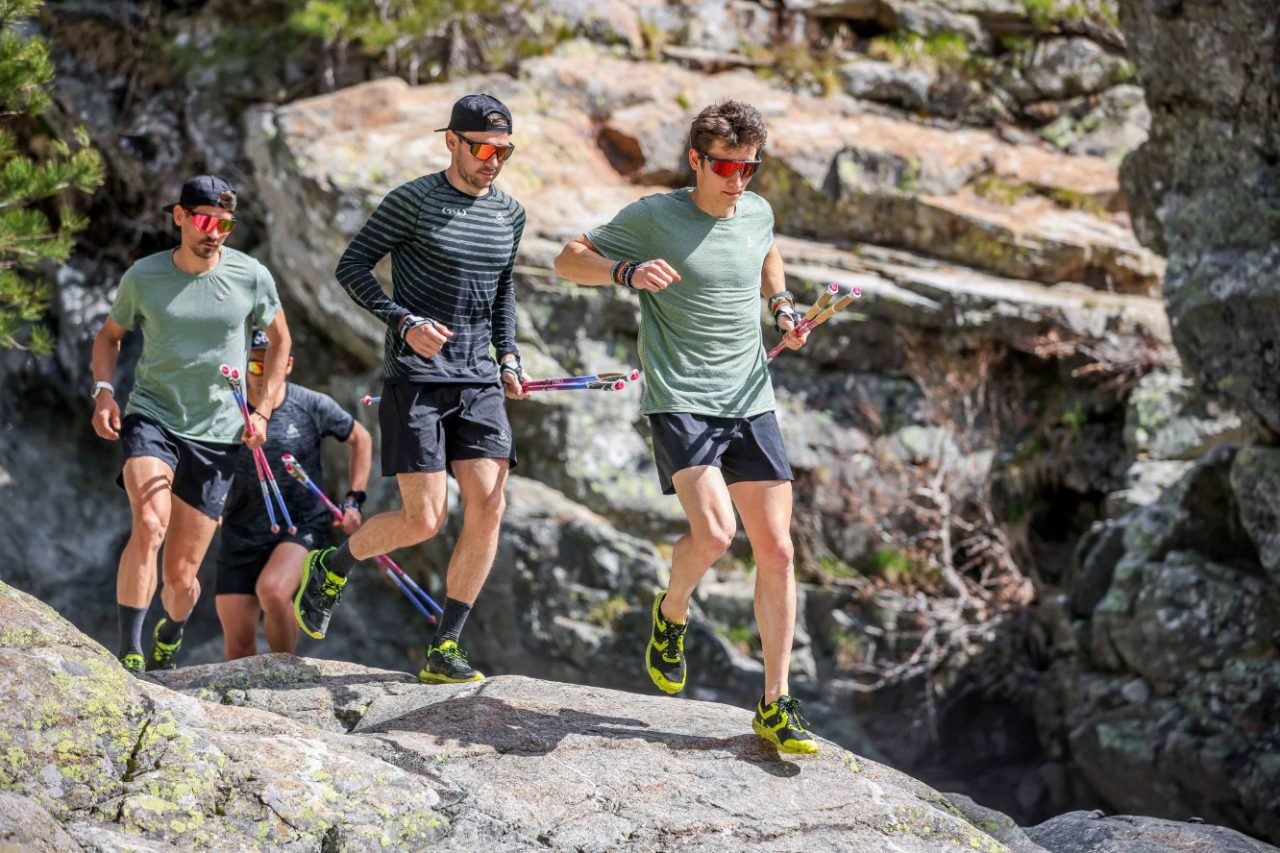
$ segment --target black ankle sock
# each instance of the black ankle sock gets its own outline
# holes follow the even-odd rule
[[[341,545],[324,557],[323,564],[328,571],[340,577],[347,577],[358,561],[351,554],[349,548],[349,542],[344,541]]]
[[[431,644],[437,647],[446,640],[458,641],[467,617],[473,606],[446,597],[444,611],[440,618],[435,636]]]
[[[137,608],[118,604],[119,643],[122,653],[132,653],[142,654],[142,638],[143,624],[149,608]]]
[[[161,624],[158,629],[156,635],[156,639],[160,642],[171,644],[177,641],[181,636],[185,624],[185,620],[179,621],[174,620],[166,616],[165,620]]]

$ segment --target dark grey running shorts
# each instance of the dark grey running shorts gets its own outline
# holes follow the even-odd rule
[[[256,595],[256,584],[263,569],[277,546],[285,542],[293,542],[309,550],[327,547],[330,541],[329,522],[317,525],[301,525],[295,534],[288,534],[284,528],[272,542],[241,543],[231,530],[225,528],[216,566],[215,595],[235,594]]]
[[[687,413],[658,413],[649,416],[653,438],[655,459],[663,494],[675,494],[672,478],[678,472],[689,467],[710,466],[721,468],[726,483],[795,479],[774,413],[766,412],[749,418],[711,417]]]
[[[406,473],[445,471],[453,461],[482,458],[508,458],[512,470],[517,466],[516,453],[501,386],[491,384],[458,384],[401,382],[384,386],[379,412],[383,477]]]
[[[120,435],[124,461],[137,457],[147,456],[162,459],[173,471],[172,494],[201,513],[215,519],[220,518],[231,485],[240,443],[203,442],[177,436],[150,418],[136,412],[128,415],[122,421]],[[123,473],[117,479],[117,484],[124,488]]]

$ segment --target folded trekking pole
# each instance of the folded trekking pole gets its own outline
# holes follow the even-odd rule
[[[441,607],[406,573],[388,555],[380,555],[373,558],[374,562],[382,568],[401,591],[428,620],[432,624],[436,624],[436,617],[424,607],[424,603],[439,614],[443,612]],[[282,458],[286,471],[311,491],[330,511],[339,522],[343,517],[343,511],[334,504],[318,485],[314,483],[291,454],[285,453]]]
[[[292,535],[297,532],[264,453],[261,448],[252,448],[251,455],[253,456],[269,519],[272,533],[278,533],[280,529],[272,504],[272,494],[278,503],[288,533]],[[219,368],[230,389],[245,422],[247,434],[251,436],[255,434],[252,424],[246,398],[245,398],[239,370],[223,363]]]
[[[862,295],[860,288],[855,287],[847,294],[831,305],[832,298],[840,291],[839,284],[830,283],[814,304],[796,325],[794,331],[800,334],[811,331],[828,320],[836,313],[842,310],[854,300]],[[767,359],[772,360],[785,349],[785,341],[779,343],[767,353]]]
[[[624,389],[629,381],[634,381],[639,378],[640,370],[628,369],[624,371],[604,372],[596,374],[536,380],[523,383],[523,390],[528,391],[589,390],[619,391]]]

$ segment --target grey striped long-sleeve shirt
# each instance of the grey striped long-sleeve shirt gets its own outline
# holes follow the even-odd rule
[[[337,279],[354,300],[388,326],[385,342],[384,378],[387,382],[468,383],[497,381],[497,365],[489,348],[492,343],[498,358],[517,351],[515,340],[515,309],[513,267],[525,223],[524,207],[495,186],[484,196],[476,197],[460,192],[439,172],[405,183],[388,194],[349,245],[336,268]],[[402,341],[397,331],[401,320],[410,313],[441,322],[454,333],[436,356],[423,359]],[[391,254],[393,293],[389,299],[371,270],[386,255]]]

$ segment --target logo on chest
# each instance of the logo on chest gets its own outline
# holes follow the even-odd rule
[[[468,213],[466,209],[454,207],[442,207],[442,213],[449,216],[460,216],[465,217]]]
[[[299,436],[300,432],[295,424],[290,423],[287,427],[285,431],[286,436],[291,438],[295,438]]]

